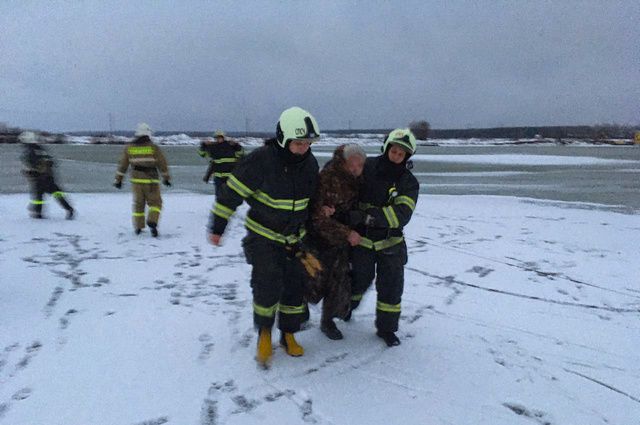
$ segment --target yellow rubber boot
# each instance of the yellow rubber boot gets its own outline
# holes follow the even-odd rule
[[[294,333],[282,333],[281,336],[280,343],[285,349],[288,355],[296,357],[302,356],[304,353],[303,347],[298,344],[294,337]]]
[[[257,347],[256,359],[259,364],[263,366],[268,366],[272,356],[272,351],[271,330],[268,328],[261,328],[259,332]]]

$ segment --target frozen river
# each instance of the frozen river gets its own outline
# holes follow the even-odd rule
[[[454,147],[420,146],[414,161],[414,172],[420,180],[422,194],[460,194],[513,196],[622,206],[630,210],[640,209],[640,147],[527,146]],[[116,192],[111,185],[122,146],[90,145],[49,145],[48,149],[57,159],[59,180],[67,192]],[[205,185],[201,179],[208,162],[197,155],[195,146],[163,146],[174,178],[174,184],[170,191],[179,192],[213,193],[213,187]],[[28,192],[27,182],[20,174],[20,145],[0,145],[0,193]],[[334,147],[316,145],[314,150],[321,164],[327,161]],[[370,154],[377,154],[373,148],[367,148]]]

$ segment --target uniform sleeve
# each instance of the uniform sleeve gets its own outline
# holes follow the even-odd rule
[[[335,202],[331,193],[336,193],[337,188],[333,187],[331,178],[325,173],[321,173],[318,181],[318,185],[311,215],[311,218],[314,230],[323,240],[335,246],[343,245],[347,243],[347,238],[351,230],[349,227],[341,223],[332,217],[326,217],[322,212],[322,206],[334,206]]]
[[[207,170],[204,177],[204,180],[209,181],[209,180],[211,176],[214,172],[214,169],[216,165],[213,161],[210,161],[209,166],[208,164]]]
[[[116,173],[115,180],[118,183],[122,182],[122,181],[129,166],[129,160],[128,149],[126,146],[121,156]]]
[[[411,218],[417,202],[419,191],[419,185],[416,179],[411,174],[411,178],[399,187],[397,187],[398,193],[390,205],[383,207],[369,207],[366,212],[374,217],[374,227],[387,228],[401,228],[407,225]]]
[[[198,155],[203,158],[207,156],[206,147],[204,142],[201,142],[198,151]]]
[[[219,198],[216,201],[210,215],[209,224],[209,231],[214,234],[222,235],[226,228],[228,221],[245,199],[251,196],[262,184],[264,172],[261,150],[256,150],[239,162],[227,180],[221,191]]]
[[[236,158],[240,158],[244,156],[245,154],[245,152],[242,146],[238,143],[237,143],[234,145],[235,155]]]
[[[160,171],[162,175],[163,179],[170,180],[171,178],[169,173],[168,164],[164,155],[161,149],[157,145],[154,150],[154,156],[156,161],[157,167]]]

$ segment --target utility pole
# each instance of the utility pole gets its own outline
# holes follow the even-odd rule
[[[110,111],[108,114],[109,128],[109,132],[112,136],[113,135],[114,127],[114,117],[112,113]]]
[[[249,128],[250,120],[248,117],[245,117],[245,137],[247,137],[249,132]]]
[[[352,125],[352,121],[350,118],[348,121],[348,130],[351,131]]]

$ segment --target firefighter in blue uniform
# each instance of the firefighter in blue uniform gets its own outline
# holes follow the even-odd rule
[[[215,133],[215,142],[202,142],[198,152],[201,157],[209,157],[210,162],[202,181],[208,183],[212,175],[214,176],[215,192],[216,196],[220,196],[220,190],[238,161],[244,154],[242,146],[238,143],[225,137],[225,133],[218,129]]]
[[[230,218],[244,200],[250,205],[245,224],[248,231],[242,243],[247,262],[252,265],[251,285],[253,294],[253,312],[254,324],[258,331],[258,339],[256,359],[261,366],[268,366],[272,355],[271,331],[277,315],[279,328],[281,332],[280,343],[290,356],[301,356],[305,352],[294,337],[294,333],[300,330],[301,324],[308,319],[308,309],[303,299],[305,290],[305,271],[312,275],[321,268],[317,260],[304,249],[303,240],[306,233],[304,224],[308,217],[309,201],[315,190],[318,177],[318,164],[310,149],[310,144],[319,138],[319,129],[316,121],[310,113],[298,107],[292,107],[282,112],[277,126],[275,139],[271,139],[263,146],[251,152],[233,170],[216,201],[210,217],[209,239],[213,245],[220,245],[222,236]]]
[[[360,244],[352,250],[352,310],[358,306],[362,297],[375,278],[377,297],[375,325],[377,329],[377,334],[389,347],[401,344],[396,334],[401,310],[401,300],[404,283],[404,266],[407,261],[407,250],[403,235],[403,228],[410,220],[418,199],[419,183],[407,166],[407,161],[416,151],[416,138],[409,129],[395,129],[385,139],[381,156],[366,159],[359,199],[360,214],[353,215],[359,217],[353,224],[362,237]]]

